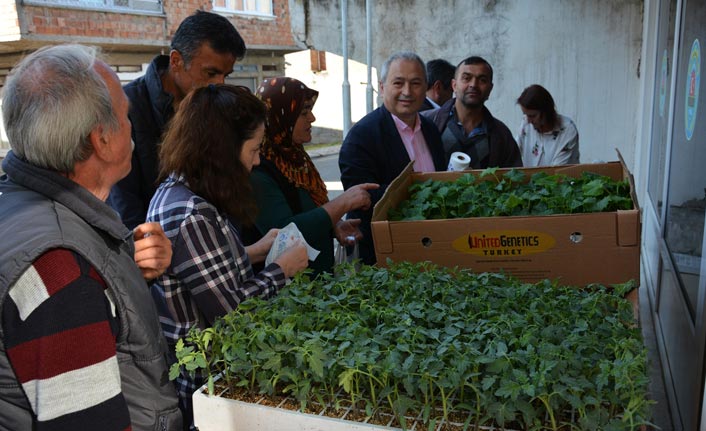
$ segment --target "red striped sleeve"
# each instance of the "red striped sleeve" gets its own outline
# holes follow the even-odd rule
[[[115,343],[101,342],[101,340],[114,340],[110,326],[107,321],[103,321],[32,340],[8,349],[8,357],[13,364],[18,379],[22,383],[37,379],[45,379],[74,370],[92,365],[110,358],[115,355]]]
[[[54,249],[43,254],[20,277],[10,289],[2,310],[2,324],[7,357],[35,415],[33,429],[40,431],[59,431],[83,429],[98,429],[108,431],[130,430],[130,417],[126,402],[122,394],[120,373],[116,353],[117,320],[112,312],[113,306],[106,294],[106,283],[86,259],[68,249]]]
[[[55,249],[46,253],[34,262],[33,266],[41,278],[50,296],[54,294],[74,281],[81,275],[80,269],[76,263],[71,251],[64,249]]]

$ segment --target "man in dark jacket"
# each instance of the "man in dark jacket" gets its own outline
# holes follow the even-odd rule
[[[383,97],[383,105],[365,116],[351,128],[344,141],[339,156],[342,183],[345,189],[364,183],[376,183],[381,186],[375,190],[369,190],[372,203],[369,210],[348,213],[349,218],[361,218],[360,228],[364,236],[359,245],[360,258],[364,263],[372,264],[376,261],[370,227],[373,206],[379,201],[390,182],[401,173],[410,161],[414,159],[414,170],[419,172],[426,171],[444,170],[446,163],[441,145],[439,133],[430,121],[420,116],[418,112],[425,97],[426,85],[425,63],[415,54],[410,52],[400,52],[393,55],[385,61],[381,69],[380,93]]]
[[[450,63],[443,59],[436,59],[426,62],[427,86],[426,97],[419,112],[438,108],[448,100],[452,98],[453,94],[452,82],[455,72],[455,67]]]
[[[158,146],[163,132],[179,103],[192,88],[223,82],[232,71],[235,61],[244,58],[246,47],[243,39],[229,20],[218,14],[198,11],[180,24],[171,42],[171,50],[168,56],[160,55],[154,58],[144,75],[126,85],[124,89],[130,101],[130,119],[133,127],[132,136],[135,146],[132,158],[132,169],[129,175],[118,183],[112,190],[108,202],[120,215],[127,227],[132,228],[145,221],[150,201],[156,190],[159,171]]]
[[[493,117],[484,104],[493,89],[493,70],[489,63],[481,57],[472,56],[465,59],[457,66],[455,76],[452,84],[456,97],[449,100],[441,108],[422,112],[425,116],[433,121],[441,134],[446,160],[448,160],[453,152],[463,152],[469,155],[471,159],[470,167],[474,169],[493,167],[522,167],[521,155],[511,132],[503,122]]]

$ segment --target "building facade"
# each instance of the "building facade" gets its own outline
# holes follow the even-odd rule
[[[702,167],[706,161],[706,113],[703,105],[706,98],[706,86],[700,83],[701,74],[706,67],[703,56],[706,33],[706,2],[699,0],[653,0],[645,3],[643,56],[645,64],[636,147],[638,151],[636,175],[643,209],[642,286],[648,291],[650,311],[654,317],[656,340],[658,344],[674,430],[706,430],[706,415],[704,389],[706,362],[706,243],[704,235],[706,200],[706,176]]]
[[[292,35],[288,0],[22,0],[0,0],[0,87],[13,66],[25,54],[48,44],[75,43],[99,46],[122,80],[127,81],[142,74],[145,66],[157,54],[168,53],[171,38],[183,19],[198,10],[212,11],[227,17],[235,26],[246,42],[248,50],[245,58],[235,64],[233,72],[226,82],[247,86],[253,90],[265,77],[284,75],[284,55],[303,48]],[[0,143],[1,157],[7,149],[7,144]]]
[[[224,15],[232,22],[246,41],[248,52],[244,60],[237,63],[231,78],[233,82],[253,88],[264,77],[284,74],[284,55],[303,48],[293,38],[290,23],[289,2],[284,0],[40,0],[0,0],[0,85],[11,68],[24,54],[45,45],[69,42],[100,46],[117,72],[137,72],[157,54],[168,53],[170,39],[183,19],[197,10],[207,10]]]

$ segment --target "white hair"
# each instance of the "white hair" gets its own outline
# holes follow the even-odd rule
[[[423,72],[423,79],[426,84],[427,80],[426,71],[426,66],[422,59],[415,53],[410,51],[401,51],[393,54],[384,62],[381,68],[381,73],[380,78],[383,83],[385,82],[389,71],[390,66],[394,61],[399,60],[415,61],[420,64],[421,68]]]
[[[104,80],[95,68],[98,52],[96,48],[72,44],[40,48],[17,64],[7,78],[3,91],[2,106],[3,120],[11,148],[16,155],[34,165],[44,168],[66,173],[72,172],[76,162],[87,159],[93,152],[88,136],[96,126],[101,125],[111,131],[119,129],[119,122],[113,110],[110,92]]]

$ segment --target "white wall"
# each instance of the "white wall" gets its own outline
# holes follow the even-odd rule
[[[299,80],[312,89],[319,91],[319,95],[313,110],[316,120],[313,126],[342,131],[343,120],[342,97],[343,57],[326,52],[326,71],[316,72],[311,71],[310,50],[306,50],[285,55],[285,75]],[[348,69],[348,78],[351,95],[351,121],[356,122],[366,114],[367,66],[360,62],[349,60]],[[373,68],[372,79],[377,92],[377,71]]]
[[[509,27],[509,43],[505,57],[499,60],[498,67],[506,71],[504,78],[507,89],[497,107],[508,120],[514,118],[517,125],[521,117],[519,109],[512,107],[511,99],[518,96],[524,87],[535,82],[545,86],[553,95],[559,111],[573,118],[579,128],[582,163],[597,159],[616,160],[615,148],[619,148],[629,166],[634,166],[636,130],[640,84],[637,71],[641,52],[642,22],[642,10],[640,2],[614,1],[585,1],[563,2],[534,0],[530,2],[519,2],[513,12],[513,23],[517,14],[526,18]]]
[[[455,64],[469,55],[484,56],[495,68],[495,86],[487,106],[515,132],[521,120],[521,112],[514,102],[525,86],[535,83],[543,84],[554,96],[559,112],[572,117],[578,126],[581,139],[581,161],[616,160],[615,147],[621,151],[629,167],[634,171],[636,131],[639,111],[638,100],[642,77],[638,76],[642,36],[642,0],[435,0],[390,0],[373,2],[373,63],[377,68],[393,51],[414,50],[426,61],[438,57],[445,58]],[[290,0],[296,37],[313,48],[337,53],[341,52],[341,17],[339,0]],[[350,58],[365,62],[365,1],[348,0],[348,33]],[[303,20],[308,9],[306,24],[296,21]]]
[[[0,108],[0,157],[4,157],[9,149],[9,143],[6,132],[4,126],[4,121],[2,121],[2,111]],[[2,99],[0,97],[0,107],[2,103]]]

